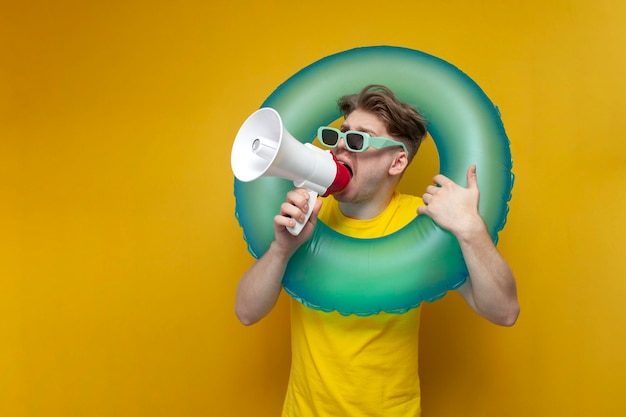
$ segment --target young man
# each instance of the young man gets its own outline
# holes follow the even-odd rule
[[[308,223],[299,236],[292,236],[286,228],[295,224],[294,219],[302,219],[307,209],[308,194],[305,189],[295,189],[289,192],[274,221],[275,239],[268,250],[241,278],[236,295],[236,315],[245,326],[255,323],[271,311],[280,293],[283,275],[290,257],[311,235],[318,217],[332,228],[353,237],[378,237],[399,230],[413,219],[416,213],[430,216],[438,225],[454,234],[460,245],[469,273],[468,280],[457,291],[478,314],[496,324],[510,326],[514,324],[519,313],[515,280],[509,266],[496,249],[478,212],[479,193],[475,167],[468,167],[466,188],[441,175],[434,176],[434,185],[428,186],[422,199],[397,193],[396,188],[406,168],[415,155],[426,133],[425,121],[413,107],[399,101],[391,90],[381,85],[370,85],[357,94],[342,97],[337,104],[346,118],[339,131],[324,128],[321,141],[332,147],[338,161],[346,165],[353,176],[347,188],[324,202],[318,199]],[[419,416],[421,411],[417,356],[420,307],[401,315],[383,313],[366,317],[348,316],[309,309],[295,300],[291,300],[292,364],[283,417],[329,416]],[[347,131],[357,131],[367,134],[348,137]],[[370,138],[386,138],[391,140],[370,140]]]

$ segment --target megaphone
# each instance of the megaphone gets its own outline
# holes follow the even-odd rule
[[[350,172],[343,164],[339,163],[331,152],[323,150],[309,143],[303,144],[292,136],[284,127],[279,113],[273,108],[266,107],[258,110],[248,117],[240,128],[233,145],[231,155],[231,167],[236,178],[243,182],[250,182],[262,176],[269,176],[285,178],[293,181],[295,186],[306,188],[310,195],[308,212],[303,222],[296,221],[296,226],[287,228],[292,235],[298,235],[308,220],[318,195],[325,196],[342,191],[348,184],[351,178]]]

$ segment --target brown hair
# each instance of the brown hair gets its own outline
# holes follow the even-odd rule
[[[390,134],[399,139],[406,145],[409,152],[408,159],[412,160],[426,135],[426,121],[417,109],[406,103],[401,102],[390,89],[382,85],[367,85],[359,93],[343,96],[338,101],[338,106],[345,118],[353,111],[358,109],[370,112],[381,118],[385,124]]]

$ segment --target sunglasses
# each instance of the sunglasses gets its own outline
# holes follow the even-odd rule
[[[346,148],[353,152],[362,152],[371,147],[378,149],[394,146],[401,146],[405,153],[408,155],[407,147],[401,142],[383,137],[371,137],[368,133],[351,130],[344,132],[332,127],[323,126],[318,129],[318,138],[322,144],[328,147],[333,148],[337,147],[340,138],[343,138]]]

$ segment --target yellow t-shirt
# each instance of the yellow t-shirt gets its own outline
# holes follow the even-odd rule
[[[336,312],[327,313],[308,308],[297,301],[291,300],[292,363],[289,382],[282,417],[358,417],[372,416],[420,417],[420,389],[418,373],[418,336],[420,307],[403,314],[391,314],[383,313],[364,317],[352,315],[343,316]],[[319,217],[327,225],[341,233],[354,237],[378,237],[399,230],[415,217],[417,208],[423,201],[416,197],[396,193],[386,210],[377,217],[370,220],[357,220],[344,217],[333,197],[326,199]]]

